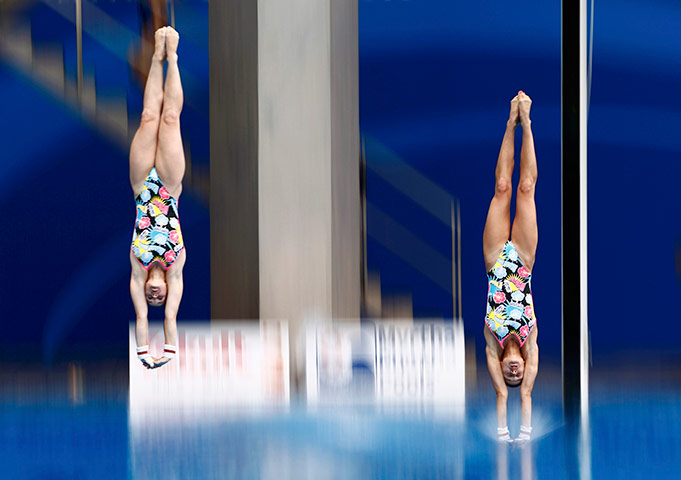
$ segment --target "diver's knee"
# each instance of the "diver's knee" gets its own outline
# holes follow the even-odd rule
[[[168,125],[173,125],[178,123],[179,119],[179,111],[174,109],[168,109],[163,112],[163,122]]]
[[[142,112],[141,117],[141,124],[149,124],[158,123],[159,119],[159,114],[157,113],[152,110],[144,108]]]

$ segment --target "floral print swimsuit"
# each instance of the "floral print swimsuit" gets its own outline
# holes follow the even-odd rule
[[[147,271],[152,263],[159,262],[165,270],[171,267],[177,257],[184,248],[184,244],[179,222],[178,209],[178,200],[171,196],[163,185],[155,168],[152,168],[144,182],[143,188],[136,198],[136,218],[131,247],[132,252]]]
[[[529,336],[536,322],[533,306],[530,283],[531,279],[531,273],[523,264],[514,245],[511,241],[507,241],[502,250],[495,264],[487,274],[489,287],[487,299],[487,307],[486,324],[503,349],[505,339],[511,335],[515,335],[518,339],[521,347]]]

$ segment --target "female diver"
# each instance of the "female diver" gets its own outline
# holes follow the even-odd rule
[[[143,107],[140,124],[132,142],[130,152],[130,181],[136,200],[136,217],[130,254],[132,270],[130,285],[130,291],[136,314],[136,326],[137,356],[146,368],[156,368],[165,364],[177,354],[177,334],[176,318],[183,291],[183,278],[182,273],[186,258],[186,254],[178,217],[178,200],[182,190],[182,181],[185,170],[185,161],[179,119],[183,103],[183,94],[178,67],[177,49],[180,35],[171,27],[163,27],[155,32],[155,48],[144,92]],[[164,324],[165,344],[161,357],[153,357],[149,351],[148,338],[148,305],[160,306],[165,304],[165,319]],[[163,83],[164,60],[168,63],[164,89]]]
[[[487,364],[497,397],[496,405],[498,440],[506,442],[512,442],[507,425],[507,407],[508,387],[520,387],[521,411],[521,427],[516,442],[529,441],[531,433],[531,396],[538,368],[537,329],[530,284],[532,268],[534,264],[538,237],[536,210],[534,196],[537,173],[536,158],[529,114],[532,101],[522,90],[511,101],[510,113],[497,162],[495,192],[490,204],[483,236],[483,247],[488,283],[486,326],[484,330]],[[520,173],[516,199],[516,210],[512,228],[510,218],[510,207],[512,194],[511,179],[514,167],[514,145],[515,129],[519,123],[522,128],[522,145],[520,157]]]

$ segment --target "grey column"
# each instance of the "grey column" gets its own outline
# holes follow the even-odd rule
[[[294,323],[308,318],[359,317],[359,167],[357,69],[357,5],[355,0],[258,0],[259,126],[260,304],[262,318],[285,318]]]
[[[209,3],[210,103],[210,223],[211,257],[211,319],[254,319],[259,317],[258,238],[258,138],[257,39],[257,2],[248,0],[223,0]]]
[[[360,300],[361,240],[360,235],[361,217],[360,194],[360,167],[358,54],[358,9],[357,0],[329,0],[331,9],[330,33],[331,105],[332,220],[332,296],[332,309],[334,318],[359,318]]]
[[[211,25],[232,31],[211,32],[211,208],[212,292],[213,316],[232,318],[229,298],[247,299],[251,313],[251,300],[257,298],[258,312],[248,317],[288,319],[293,329],[306,319],[359,318],[360,295],[360,247],[357,1],[353,0],[259,0],[231,0],[220,5],[210,4]],[[257,59],[257,81],[253,81],[252,59]],[[215,191],[229,185],[234,192]],[[244,254],[242,258],[228,260],[227,256]],[[224,118],[231,120],[220,125],[213,122]],[[242,271],[231,271],[230,265],[237,265]],[[238,178],[222,179],[223,175],[232,175]],[[214,109],[230,110],[213,114]],[[222,49],[228,53],[213,56]],[[217,80],[228,82],[218,87]]]

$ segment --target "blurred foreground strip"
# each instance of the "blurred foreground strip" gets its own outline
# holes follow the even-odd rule
[[[134,325],[130,325],[129,356],[130,374],[129,407],[130,417],[134,424],[136,414],[165,407],[216,408],[227,406],[243,406],[254,407],[272,405],[288,405],[290,396],[289,385],[289,365],[288,328],[286,322],[274,321],[252,322],[214,322],[178,324],[178,356],[165,365],[153,370],[146,370],[137,358]],[[164,341],[162,325],[150,325],[149,343],[152,356],[161,356]]]
[[[392,406],[404,406],[417,405],[443,407],[457,411],[463,416],[465,405],[465,344],[463,330],[461,323],[394,321],[379,321],[311,328],[306,333],[306,381],[308,405],[323,404],[362,403]]]

